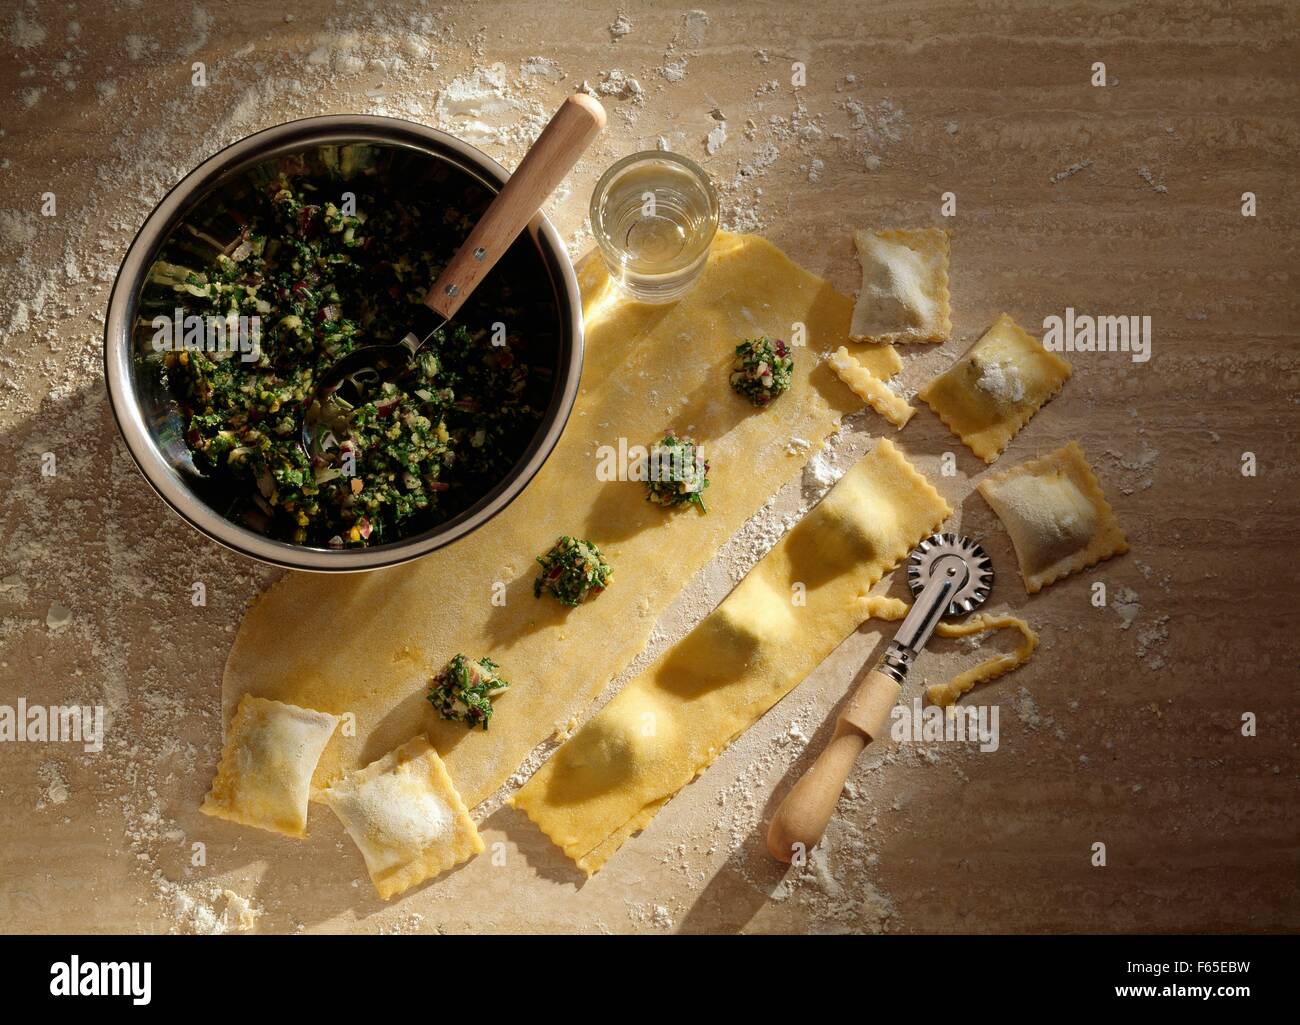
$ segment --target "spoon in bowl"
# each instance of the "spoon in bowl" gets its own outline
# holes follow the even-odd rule
[[[606,113],[598,101],[583,93],[575,93],[565,100],[425,296],[415,315],[421,321],[396,344],[360,347],[335,362],[320,379],[309,402],[300,440],[308,456],[319,456],[327,439],[341,426],[342,417],[329,400],[345,385],[351,385],[358,394],[367,394],[375,385],[401,377],[424,346],[451,320],[478,285],[509,248],[605,124]]]

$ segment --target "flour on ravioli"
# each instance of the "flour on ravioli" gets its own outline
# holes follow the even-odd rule
[[[862,270],[862,282],[850,325],[850,336],[857,341],[888,342],[938,342],[946,340],[951,332],[950,306],[948,281],[949,235],[941,228],[909,230],[858,230],[853,237]]]
[[[222,756],[211,789],[200,810],[208,815],[297,837],[305,836],[312,777],[320,757],[340,721],[338,716],[274,700],[244,695],[230,724]]]

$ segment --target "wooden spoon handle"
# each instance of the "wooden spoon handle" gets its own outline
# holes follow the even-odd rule
[[[834,811],[848,776],[859,755],[869,742],[881,734],[901,691],[899,683],[874,668],[862,681],[838,719],[835,733],[831,741],[779,806],[769,828],[768,847],[773,856],[780,861],[789,862],[800,844],[805,855],[821,838]]]
[[[452,318],[466,299],[534,217],[543,203],[573,166],[604,125],[606,118],[603,107],[593,98],[581,92],[568,97],[547,125],[470,234],[424,297],[425,304],[446,319]]]

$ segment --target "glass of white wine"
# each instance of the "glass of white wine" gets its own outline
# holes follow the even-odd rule
[[[709,248],[718,228],[719,208],[717,194],[703,169],[686,157],[667,151],[644,151],[627,156],[611,166],[597,183],[591,201],[590,216],[593,233],[611,275],[631,297],[647,303],[676,302],[695,283],[707,260]]]

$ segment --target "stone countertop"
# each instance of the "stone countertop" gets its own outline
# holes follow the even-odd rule
[[[1297,568],[1297,368],[1297,9],[1287,4],[1101,3],[712,4],[698,11],[647,4],[471,4],[433,11],[402,3],[52,4],[14,3],[0,26],[0,295],[0,703],[105,705],[111,721],[102,753],[71,744],[0,743],[0,920],[7,931],[215,931],[238,928],[246,906],[260,931],[1290,931],[1297,927]],[[482,817],[488,854],[386,906],[375,898],[356,851],[333,817],[315,810],[307,843],[233,827],[197,814],[220,748],[220,670],[245,604],[276,575],[204,541],[158,502],[119,443],[102,387],[100,330],[114,272],[137,227],[165,191],[205,156],[262,126],[321,112],[387,113],[455,130],[512,167],[546,114],[583,81],[606,103],[611,125],[548,208],[575,256],[590,247],[584,209],[597,175],[619,155],[663,144],[699,160],[719,184],[727,227],[761,232],[851,295],[858,287],[852,228],[939,225],[951,229],[954,338],[942,347],[902,349],[908,395],[957,356],[1004,310],[1033,332],[1052,313],[1150,316],[1153,358],[1077,353],[1074,377],[999,459],[999,470],[1078,438],[1095,466],[1133,550],[1027,599],[1005,533],[971,488],[987,470],[923,406],[897,440],[954,503],[961,528],[984,539],[1002,579],[991,606],[1023,613],[1042,635],[1034,662],[968,699],[1000,708],[1000,748],[987,755],[962,744],[877,745],[862,759],[823,848],[802,872],[775,865],[764,851],[765,818],[830,734],[825,720],[882,635],[869,623],[675,799],[590,882],[519,815],[502,807]],[[727,592],[742,542],[714,561],[662,621],[666,643]],[[825,486],[811,470],[778,494],[749,537],[802,510]],[[842,468],[888,427],[869,411],[854,417],[832,451]],[[922,663],[927,681],[974,662],[968,645],[939,640]],[[455,100],[468,86],[500,92],[489,118],[466,117]],[[943,453],[955,454],[956,476],[938,476]]]

